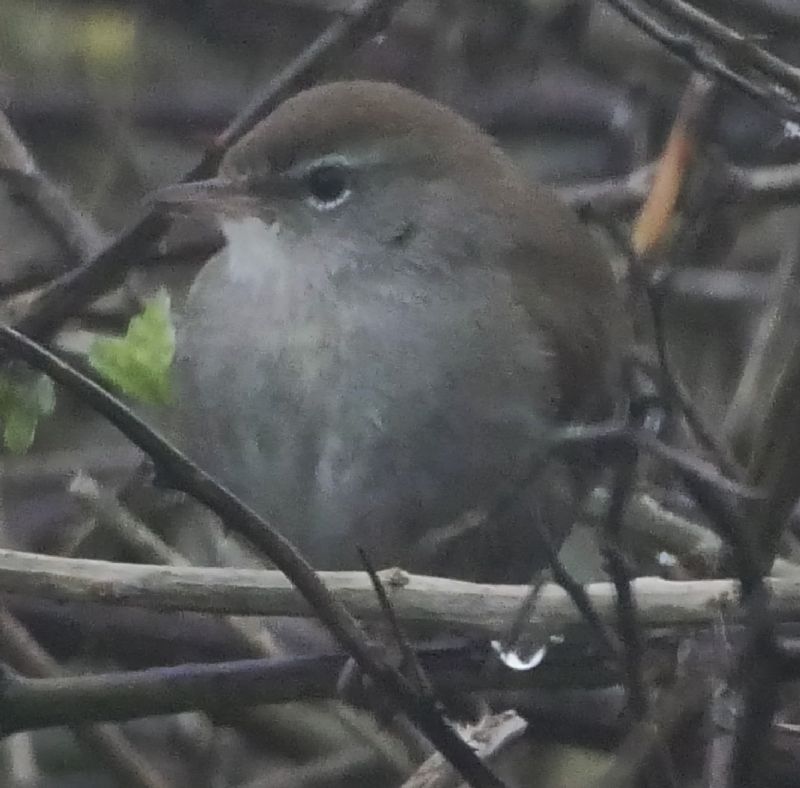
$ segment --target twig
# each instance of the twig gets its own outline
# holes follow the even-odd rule
[[[195,465],[105,390],[45,349],[13,329],[0,326],[0,345],[7,354],[24,360],[83,398],[86,403],[109,421],[150,457],[175,485],[214,511],[230,528],[243,536],[272,561],[296,586],[345,651],[351,654],[358,665],[396,703],[472,785],[499,788],[502,784],[461,740],[429,700],[418,695],[406,679],[392,667],[376,659],[360,627],[347,609],[320,580],[310,565],[281,534],[201,469]]]
[[[669,289],[669,274],[663,277],[653,279],[646,291],[651,312],[654,337],[660,372],[661,395],[668,407],[672,404],[678,406],[695,438],[702,447],[709,451],[721,469],[728,477],[741,481],[744,477],[743,471],[734,460],[729,449],[708,425],[689,394],[684,387],[676,370],[672,364],[666,341],[667,334],[664,317],[664,298]]]
[[[642,646],[634,596],[621,542],[624,512],[633,487],[638,455],[637,451],[629,449],[620,454],[614,476],[609,503],[603,529],[604,542],[603,551],[607,571],[615,588],[617,607],[617,615],[628,698],[631,710],[636,718],[644,718],[648,708],[648,698],[644,678],[642,660]]]
[[[647,164],[626,175],[613,178],[559,186],[557,191],[561,199],[580,213],[590,210],[592,214],[617,215],[635,210],[644,200],[648,194],[655,167],[655,164]]]
[[[401,652],[404,664],[409,669],[414,670],[414,678],[417,683],[417,691],[424,695],[434,702],[438,701],[434,688],[417,657],[416,653],[399,620],[384,585],[366,553],[360,546],[358,552],[376,595],[376,597],[383,612],[385,621],[389,623],[396,645]]]
[[[554,580],[567,594],[593,632],[608,655],[617,658],[622,657],[622,645],[611,628],[599,616],[585,587],[573,578],[560,558],[549,532],[537,518],[533,521],[537,527],[537,534],[547,555],[548,564]],[[522,631],[522,626],[530,617],[530,611],[526,611],[524,601],[520,608],[520,613],[529,612],[526,620],[515,621],[516,629]],[[536,590],[536,600],[538,600],[542,590],[540,586]],[[532,597],[530,590],[525,599]]]
[[[97,252],[106,242],[105,236],[89,217],[82,214],[72,203],[64,191],[55,186],[39,168],[34,159],[15,132],[4,113],[0,112],[0,176],[8,181],[12,189],[23,194],[60,243],[69,261],[75,263]]]
[[[269,83],[237,116],[217,138],[199,166],[200,171],[194,173],[189,180],[210,176],[225,151],[234,144],[280,103],[315,80],[324,68],[338,52],[348,49],[353,49],[386,26],[399,3],[398,0],[364,0],[358,9],[351,13],[340,15],[290,64]]]
[[[693,655],[690,650],[687,657],[705,657],[705,663],[710,666],[706,669],[709,701],[704,721],[708,736],[703,768],[704,776],[704,787],[709,788],[723,788],[729,783],[734,744],[735,719],[739,711],[740,699],[739,694],[730,687],[728,678],[732,670],[732,648],[726,635],[724,624],[721,620],[711,630],[711,653]]]
[[[88,514],[122,541],[142,563],[162,564],[176,566],[187,566],[191,563],[179,552],[171,547],[136,517],[111,493],[102,489],[96,481],[84,473],[77,473],[69,484],[69,493],[80,502]]]
[[[651,163],[639,168],[624,176],[559,186],[557,191],[562,200],[579,212],[591,211],[593,215],[618,215],[633,212],[642,203],[649,193],[655,165]],[[782,204],[794,204],[800,197],[800,164],[790,164],[755,167],[742,167],[726,163],[726,175],[731,185],[725,196],[727,201],[748,209],[759,209]]]
[[[761,308],[768,305],[771,292],[774,288],[774,275],[770,272],[710,269],[689,267],[673,271],[666,285],[671,293],[679,298],[684,302],[729,304],[739,306],[746,310]],[[788,297],[791,308],[800,309],[800,294],[790,289]]]
[[[501,713],[484,718],[473,728],[465,731],[466,739],[484,759],[492,759],[523,735],[528,725],[515,711],[506,711]],[[462,784],[439,754],[435,754],[425,762],[413,776],[403,784],[401,788],[457,788]]]
[[[712,576],[719,568],[723,543],[719,536],[709,528],[684,515],[670,510],[649,494],[637,491],[630,499],[625,514],[624,529],[640,552],[651,556],[663,550],[675,555],[681,563],[691,568],[700,576]],[[592,503],[598,498],[598,506],[607,507],[604,490],[593,495]],[[596,521],[600,516],[593,505],[590,510]],[[784,567],[775,565],[772,572],[783,571]]]
[[[723,24],[713,17],[683,0],[645,0],[647,4],[657,9],[664,17],[681,22],[709,41],[720,47],[728,56],[728,62],[736,63],[737,67],[750,66],[773,80],[796,100],[800,93],[800,70],[756,44],[753,40]]]
[[[741,685],[741,709],[734,729],[734,746],[731,755],[730,788],[750,788],[761,780],[768,762],[769,735],[778,703],[779,682],[778,653],[775,637],[774,616],[769,608],[770,598],[765,587],[757,594],[751,594],[746,601],[748,608],[747,624],[748,639],[740,657],[738,669],[729,682]]]
[[[800,120],[800,109],[796,95],[764,86],[734,70],[721,59],[696,42],[690,35],[683,33],[676,33],[639,8],[635,0],[606,0],[606,2],[647,35],[660,43],[673,54],[701,72],[717,78],[740,91],[771,111],[787,119]]]
[[[798,269],[800,265],[800,234],[795,231],[787,239],[773,276],[768,306],[763,312],[751,340],[747,358],[724,418],[721,431],[729,441],[734,439],[754,412],[755,401],[764,363],[780,334],[786,315],[793,306]]]
[[[298,764],[294,763],[286,766],[271,765],[266,775],[257,777],[245,783],[238,783],[236,788],[303,788],[307,786],[326,786],[347,784],[354,785],[370,785],[375,779],[375,771],[369,748],[363,747],[350,747],[317,757],[312,760]],[[387,784],[394,784],[393,781],[387,780]]]
[[[731,764],[725,767],[725,773],[730,775],[730,788],[748,788],[757,783],[765,763],[769,732],[777,704],[778,672],[776,665],[775,623],[777,617],[769,585],[763,576],[764,561],[756,537],[765,531],[769,510],[762,506],[760,516],[749,529],[742,518],[740,510],[716,490],[684,475],[684,483],[730,546],[741,585],[741,595],[749,630],[748,642],[742,652],[737,673],[729,678],[728,687],[737,695],[741,710],[734,732],[735,744],[730,751]]]
[[[201,664],[197,663],[86,675],[30,678],[5,670],[0,688],[0,737],[24,730],[103,721],[123,721],[142,717],[200,710],[223,723],[230,718],[233,708],[237,719],[243,709],[265,704],[274,705],[305,700],[337,698],[338,692],[337,677],[348,659],[344,653],[323,653],[310,656],[274,659],[247,659]],[[495,689],[524,692],[539,689],[550,691],[561,684],[583,692],[617,686],[616,675],[603,669],[595,654],[554,656],[535,672],[499,670],[486,671],[486,651],[469,647],[455,646],[419,650],[414,656],[441,688],[450,693],[486,692]]]
[[[706,487],[713,488],[717,493],[746,502],[763,502],[766,494],[757,487],[729,478],[720,472],[715,465],[684,450],[667,445],[656,438],[651,432],[628,427],[614,422],[592,425],[573,425],[554,431],[550,439],[550,452],[568,451],[582,446],[611,449],[618,451],[634,448],[638,451],[647,453],[661,460],[680,472],[682,476]],[[523,483],[533,476],[534,468],[523,479]]]
[[[648,433],[641,432],[635,436],[636,443],[641,450],[664,462],[678,472],[682,478],[705,489],[713,490],[716,495],[747,503],[764,502],[766,493],[760,488],[738,481],[720,473],[714,465],[685,450],[667,445]]]

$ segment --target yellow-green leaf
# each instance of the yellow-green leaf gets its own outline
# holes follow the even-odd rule
[[[165,404],[170,402],[172,397],[170,371],[175,349],[175,332],[170,313],[170,299],[166,291],[161,290],[156,296],[147,302],[142,312],[131,320],[126,335],[120,338],[102,337],[94,341],[89,353],[90,364],[104,379],[127,395],[139,401],[149,404]]]
[[[52,414],[55,406],[55,394],[52,381],[44,375],[33,373],[25,367],[11,366],[0,377],[0,422],[2,422],[4,446],[10,451],[17,454],[23,454],[27,452],[34,440],[40,417]]]
[[[38,415],[35,410],[23,407],[18,407],[5,412],[3,419],[4,428],[3,433],[4,444],[9,451],[16,454],[25,454],[30,448],[34,440],[38,421]]]

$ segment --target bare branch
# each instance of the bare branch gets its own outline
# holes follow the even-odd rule
[[[280,659],[239,660],[206,664],[187,664],[138,670],[43,678],[27,678],[8,671],[4,673],[0,696],[2,715],[0,737],[24,730],[110,720],[121,721],[150,716],[202,710],[223,723],[230,717],[230,709],[267,704],[274,705],[304,699],[334,698],[337,691],[337,676],[348,658],[342,653],[323,654]],[[485,651],[462,646],[419,650],[415,655],[431,674],[438,687],[449,693],[483,691],[492,689],[551,692],[555,682],[565,678],[564,664],[568,659],[572,670],[568,675],[576,681],[575,655],[571,654],[558,665],[556,660],[535,673],[501,670],[485,671]],[[613,686],[614,676],[598,667],[597,656],[587,654],[584,673],[591,674],[593,692]]]
[[[645,0],[648,4],[654,7],[665,17],[684,24],[704,39],[718,46],[729,56],[727,61],[736,63],[739,68],[743,66],[751,67],[768,77],[792,95],[795,100],[800,93],[800,70],[756,44],[753,40],[723,24],[710,15],[696,8],[684,0]]]
[[[40,170],[33,157],[13,129],[5,114],[0,111],[0,176],[8,182],[11,189],[22,195],[60,243],[69,263],[76,264],[82,259],[97,253],[106,242],[105,236],[90,218],[75,207],[66,193],[58,187]]]
[[[580,212],[590,211],[592,215],[615,216],[633,212],[647,197],[655,168],[655,164],[648,164],[626,175],[613,178],[558,186],[557,191],[562,200]],[[800,164],[787,164],[774,166],[752,167],[727,166],[727,174],[731,187],[725,198],[740,205],[746,210],[759,210],[778,205],[796,203],[800,196]],[[727,272],[713,271],[713,275],[723,275]]]
[[[501,751],[506,748],[523,735],[528,725],[515,711],[506,711],[501,713],[484,718],[474,728],[465,730],[465,738],[476,750],[483,759],[496,758]],[[414,775],[403,784],[402,788],[457,788],[461,783],[441,756],[437,753],[424,763]]]
[[[314,613],[281,571],[211,567],[171,567],[55,557],[0,549],[0,592],[63,602],[100,602],[168,611],[188,611],[233,615],[285,616],[306,617]],[[496,639],[506,633],[510,616],[516,611],[530,589],[526,586],[490,585],[415,575],[395,569],[379,572],[400,621],[414,631],[450,631]],[[738,606],[739,586],[736,580],[668,581],[657,578],[638,578],[631,583],[642,625],[648,628],[679,626],[708,626],[723,614],[732,621],[742,619]],[[320,578],[359,620],[379,621],[383,614],[368,576],[362,572],[319,572]],[[585,626],[585,620],[565,591],[555,584],[543,587],[535,612],[553,632]],[[766,582],[772,594],[775,616],[780,620],[800,621],[800,573],[792,577],[774,578]],[[611,583],[595,583],[584,587],[598,618],[607,624],[615,620],[615,591]]]
[[[672,53],[702,73],[718,78],[723,82],[733,86],[768,109],[787,119],[800,120],[800,105],[797,94],[774,84],[765,85],[741,73],[727,64],[725,58],[729,53],[725,52],[720,56],[711,53],[707,45],[692,38],[689,34],[674,31],[641,9],[634,0],[606,0],[606,2],[650,37],[659,42]],[[786,69],[791,70],[787,63]]]

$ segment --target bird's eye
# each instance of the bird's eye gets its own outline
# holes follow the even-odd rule
[[[350,196],[349,173],[345,167],[337,164],[324,164],[310,170],[307,176],[308,180],[309,198],[312,204],[320,210],[328,210],[336,207],[344,202]]]

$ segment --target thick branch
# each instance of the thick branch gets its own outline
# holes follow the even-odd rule
[[[49,599],[55,601],[101,602],[172,611],[189,611],[235,615],[312,616],[310,606],[280,571],[251,569],[155,566],[53,557],[0,549],[0,592]],[[508,623],[529,590],[527,586],[488,585],[408,574],[395,569],[380,573],[401,623],[414,630],[450,630],[481,637],[499,637],[505,633]],[[706,626],[718,621],[721,613],[733,620],[742,614],[738,608],[739,585],[734,579],[678,582],[642,577],[632,583],[643,626],[654,628],[674,626]],[[330,591],[359,619],[380,621],[382,614],[368,576],[362,572],[320,572],[320,577]],[[536,607],[536,615],[555,631],[586,624],[566,594],[558,585],[545,586]],[[782,620],[800,620],[800,577],[770,580],[775,615]],[[612,583],[595,583],[586,587],[597,614],[608,624],[615,620],[615,593]]]
[[[29,678],[6,672],[0,685],[0,737],[16,732],[60,725],[83,725],[94,722],[130,720],[141,717],[203,710],[219,723],[235,720],[244,708],[265,704],[281,704],[301,700],[338,698],[337,680],[348,659],[342,653],[279,659],[241,660],[208,664],[187,664],[141,670],[46,678]],[[487,672],[485,652],[456,647],[417,652],[417,658],[439,691],[458,694],[495,688],[505,690],[539,688],[550,690],[565,685],[591,690],[614,686],[616,675],[599,664],[596,656],[589,656],[577,666],[574,653],[562,660],[553,659],[533,673],[497,669]]]

